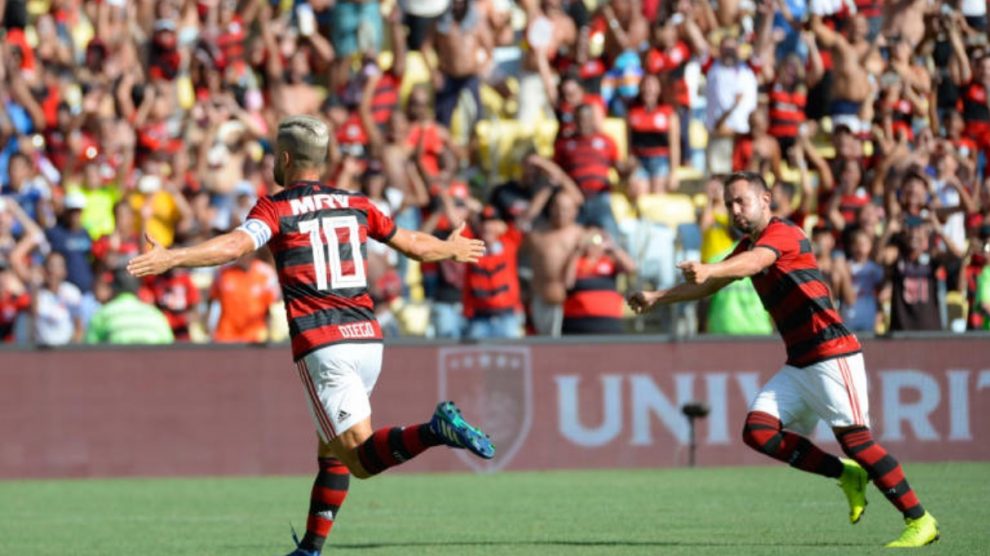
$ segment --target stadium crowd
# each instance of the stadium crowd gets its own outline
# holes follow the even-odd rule
[[[857,332],[990,329],[990,184],[985,171],[990,144],[990,66],[986,3],[978,0],[586,0],[308,0],[0,0],[3,33],[0,55],[0,341],[51,346],[76,342],[273,341],[288,335],[271,258],[266,249],[219,270],[176,271],[138,283],[122,270],[150,236],[165,246],[202,240],[238,226],[259,196],[274,192],[272,135],[279,119],[296,114],[321,114],[336,132],[325,180],[339,188],[363,192],[402,226],[445,236],[462,220],[490,246],[479,264],[413,265],[377,243],[366,252],[368,284],[387,335],[486,338],[654,330],[686,334],[770,334],[773,327],[749,281],[736,282],[703,305],[634,318],[622,300],[627,289],[674,285],[677,261],[723,258],[737,241],[723,203],[720,178],[737,170],[758,171],[773,185],[774,214],[803,226],[848,326]]]

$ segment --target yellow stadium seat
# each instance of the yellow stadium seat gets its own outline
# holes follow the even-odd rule
[[[509,119],[487,119],[479,122],[475,128],[475,135],[479,149],[479,157],[482,169],[503,179],[510,179],[518,176],[521,166],[521,161],[526,151],[533,147],[533,139],[531,131],[521,126],[519,122]]]
[[[690,195],[679,193],[669,193],[665,194],[643,194],[636,200],[640,215],[646,220],[663,225],[675,230],[680,224],[696,223],[696,213],[694,201]],[[611,197],[611,207],[617,222],[636,217],[636,213],[627,196],[614,193]]]
[[[559,126],[556,119],[543,114],[533,125],[533,137],[534,143],[540,155],[548,158],[553,156],[554,152],[554,144]]]
[[[693,201],[690,195],[679,193],[669,193],[667,194],[653,194],[640,197],[638,204],[642,215],[651,221],[663,224],[675,230],[678,225],[696,222],[696,213]]]
[[[691,166],[681,166],[674,170],[679,182],[696,181],[703,179],[704,175],[701,171]]]
[[[607,118],[604,120],[602,132],[611,137],[615,142],[619,152],[620,159],[626,159],[628,148],[627,141],[627,131],[625,119],[617,118]]]
[[[409,297],[412,302],[420,302],[424,300],[425,296],[423,288],[423,283],[420,263],[414,260],[410,260],[407,266],[406,272],[403,278],[409,289]]]
[[[34,17],[37,17],[49,13],[51,9],[51,0],[29,0],[26,6],[28,14]]]
[[[800,183],[800,171],[797,169],[789,166],[785,161],[781,161],[781,180],[787,182],[796,183]]]
[[[516,178],[520,175],[522,159],[529,150],[535,148],[541,156],[553,157],[553,142],[556,135],[557,123],[553,118],[544,118],[536,122],[520,122],[514,119],[504,118],[490,118],[479,121],[474,130],[480,165],[484,171],[495,174],[504,179]]]
[[[628,220],[636,218],[636,213],[631,203],[626,195],[615,192],[610,197],[610,204],[613,216],[618,223]]]
[[[688,142],[691,149],[698,150],[702,150],[706,149],[708,140],[708,133],[703,122],[693,118],[689,123],[688,130]]]
[[[432,87],[432,82],[429,69],[422,54],[417,51],[409,51],[406,56],[406,61],[404,74],[402,83],[400,87],[400,96],[402,104],[405,105],[406,100],[413,87],[420,84],[425,84]],[[389,67],[391,64],[391,59],[389,54]]]
[[[968,305],[966,295],[961,292],[955,291],[948,291],[945,298],[947,311],[947,319],[950,324],[958,320],[965,322],[968,316]]]
[[[405,336],[424,336],[430,324],[430,304],[423,302],[414,302],[404,303],[400,298],[390,307],[398,322],[401,334]]]
[[[378,62],[379,67],[386,71],[391,68],[393,61],[393,51],[385,50],[379,53],[377,62]]]

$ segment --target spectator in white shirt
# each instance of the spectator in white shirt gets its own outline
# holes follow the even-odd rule
[[[37,293],[34,309],[35,340],[38,345],[51,346],[63,345],[81,341],[83,331],[80,316],[80,305],[82,301],[82,294],[76,286],[66,280],[67,273],[65,258],[57,252],[51,252],[45,260],[43,281]]]
[[[757,79],[751,68],[739,58],[738,45],[736,38],[726,36],[721,42],[718,59],[712,61],[707,73],[706,96],[706,124],[709,132],[708,155],[708,169],[710,174],[726,174],[731,172],[731,162],[734,138],[738,134],[745,134],[749,132],[749,116],[757,108]]]

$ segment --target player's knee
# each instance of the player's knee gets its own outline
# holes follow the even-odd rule
[[[348,469],[349,473],[356,479],[366,479],[372,476],[361,464],[357,448],[343,451],[337,456]]]
[[[757,439],[754,431],[748,422],[746,423],[742,430],[742,439],[745,444],[751,448],[756,449],[754,450],[762,451],[762,447]]]
[[[875,445],[876,443],[869,428],[861,426],[840,428],[832,429],[844,453],[851,458],[858,461],[863,451]]]
[[[775,436],[779,434],[779,428],[773,427],[767,418],[767,415],[756,412],[751,412],[747,417],[742,430],[742,439],[745,444],[753,449],[762,453],[769,453],[773,452],[770,440]]]
[[[352,476],[357,479],[363,480],[371,478],[373,475],[369,473],[365,470],[359,465],[353,468],[349,468]]]

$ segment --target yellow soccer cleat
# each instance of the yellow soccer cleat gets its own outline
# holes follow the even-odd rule
[[[866,488],[869,482],[868,474],[859,464],[854,461],[842,458],[841,461],[843,465],[843,472],[839,479],[839,485],[846,497],[850,507],[849,519],[852,524],[858,523],[862,516],[868,503],[866,499]]]
[[[908,548],[921,547],[936,542],[940,537],[937,520],[929,513],[925,511],[925,514],[918,519],[905,518],[906,526],[900,537],[886,545],[887,548]]]

